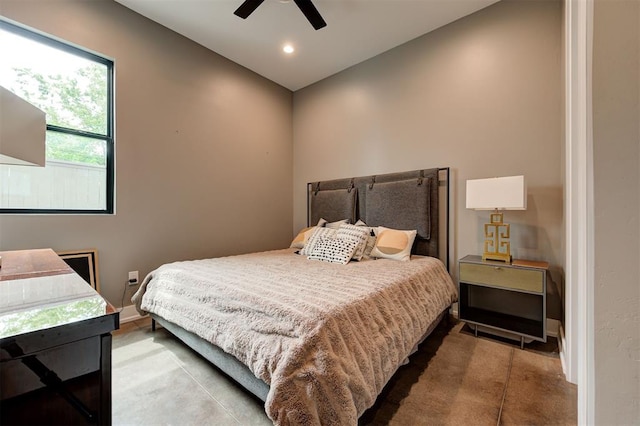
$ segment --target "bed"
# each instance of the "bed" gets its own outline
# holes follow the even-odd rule
[[[452,303],[457,300],[457,292],[448,271],[448,169],[425,169],[399,173],[315,182],[307,185],[308,226],[304,245],[277,250],[211,259],[177,262],[163,265],[148,275],[132,299],[141,314],[147,314],[263,401],[267,415],[276,424],[357,424],[358,417],[373,404],[387,382],[447,313]],[[339,232],[365,234],[360,228],[368,229],[363,238],[340,238]]]

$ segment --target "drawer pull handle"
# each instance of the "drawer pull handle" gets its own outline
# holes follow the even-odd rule
[[[496,270],[502,270],[502,268],[501,267],[497,267],[497,266],[493,268]]]

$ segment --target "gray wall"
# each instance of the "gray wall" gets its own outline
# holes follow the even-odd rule
[[[128,271],[139,270],[141,277],[164,262],[193,258],[209,257],[289,246],[292,226],[292,96],[291,92],[139,15],[110,0],[75,1],[1,0],[0,15],[116,59],[116,216],[0,216],[0,250],[50,247],[56,250],[96,248],[99,252],[102,294],[115,305],[120,307]],[[131,289],[127,289],[125,305],[130,304]]]
[[[554,279],[561,282],[562,250],[562,185],[561,168],[563,106],[562,101],[562,5],[560,1],[517,1],[505,0],[294,93],[294,231],[305,225],[305,183],[324,179],[374,174],[429,167],[448,166],[452,168],[453,185],[452,196],[454,258],[482,253],[483,227],[490,214],[465,209],[465,183],[467,179],[524,174],[528,182],[528,211],[506,211],[504,220],[511,223],[513,257],[548,260],[554,267]],[[552,308],[556,317],[560,302],[557,298]]]
[[[594,303],[595,415],[595,424],[637,424],[640,420],[640,150],[640,3],[636,0],[596,0],[594,4],[593,63],[592,90],[593,106],[594,202]]]
[[[139,269],[143,274],[165,261],[237,253],[287,245],[292,234],[305,223],[304,187],[307,181],[436,166],[452,166],[453,178],[454,243],[457,257],[481,251],[481,227],[488,215],[463,209],[465,179],[524,173],[529,181],[529,209],[525,212],[506,212],[506,219],[514,225],[514,255],[549,260],[560,269],[562,260],[561,143],[562,134],[561,5],[559,1],[504,1],[296,93],[292,112],[291,93],[147,20],[110,1],[0,1],[1,14],[117,59],[117,216],[0,216],[0,250],[47,247],[60,250],[95,247],[100,251],[102,290],[111,301],[119,305],[127,270]],[[632,424],[640,417],[638,394],[640,229],[638,223],[640,208],[639,31],[640,7],[637,1],[595,0],[593,77],[595,202],[595,294],[596,424]],[[258,120],[248,127],[244,119],[252,114]],[[292,124],[296,142],[292,149]]]

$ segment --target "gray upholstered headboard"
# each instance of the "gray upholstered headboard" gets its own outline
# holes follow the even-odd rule
[[[369,226],[383,226],[396,229],[417,229],[417,234],[412,253],[441,258],[449,268],[448,196],[449,168],[432,168],[396,173],[314,182],[308,184],[308,225],[315,225],[321,217],[330,222],[347,219],[354,223],[360,218]],[[444,259],[441,244],[446,244]],[[445,191],[440,191],[441,181],[445,186]],[[441,214],[443,206],[446,210],[445,215]],[[440,222],[444,215],[445,223]],[[440,228],[446,225],[446,230]],[[447,194],[442,198],[441,193]]]

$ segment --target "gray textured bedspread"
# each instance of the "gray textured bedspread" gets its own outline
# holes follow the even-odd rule
[[[355,425],[359,416],[374,403],[377,396],[399,366],[405,361],[436,317],[457,299],[457,290],[441,261],[427,257],[415,257],[409,262],[378,259],[341,265],[309,260],[287,249],[244,255],[166,264],[149,274],[133,298],[138,311],[154,313],[213,343],[245,364],[258,377],[271,386],[265,405],[268,416],[278,425],[301,424]]]

